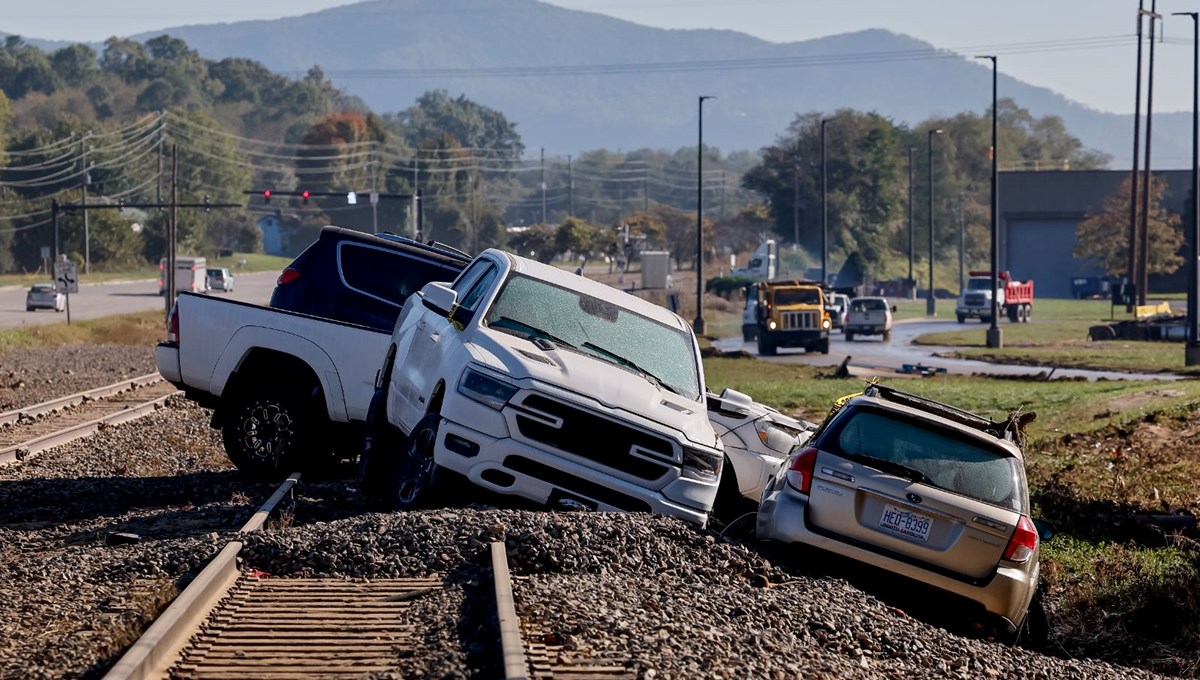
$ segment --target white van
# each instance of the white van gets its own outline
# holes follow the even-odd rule
[[[207,275],[207,268],[206,257],[188,257],[176,256],[175,288],[177,293],[181,292],[206,293],[209,289]],[[159,295],[165,295],[167,258],[161,258],[160,262]]]

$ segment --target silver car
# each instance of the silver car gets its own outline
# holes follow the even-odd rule
[[[62,313],[65,309],[66,299],[64,294],[57,291],[53,283],[33,284],[28,292],[26,299],[26,311],[34,311],[38,309],[47,309]]]
[[[776,474],[789,454],[808,440],[817,425],[792,418],[756,401],[746,394],[727,388],[719,394],[707,394],[707,403],[709,420],[724,446],[727,463],[723,470],[715,513],[731,520],[744,512],[754,512],[767,481]]]
[[[1031,518],[1022,451],[1008,434],[1014,428],[1010,422],[998,423],[955,408],[880,385],[870,385],[864,393],[841,401],[813,437],[810,445],[794,453],[766,487],[760,504],[756,532],[759,538],[811,546],[932,586],[962,602],[977,622],[1002,637],[1014,638],[1022,631],[1038,582],[1040,533]]]
[[[226,292],[232,292],[234,289],[234,277],[228,268],[207,268],[206,273],[207,285],[210,290],[220,290]]]

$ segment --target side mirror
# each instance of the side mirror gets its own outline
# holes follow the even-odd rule
[[[436,282],[432,282],[425,285],[421,290],[423,304],[431,310],[443,316],[449,316],[457,301],[457,291],[451,288],[449,284]]]
[[[1046,520],[1038,519],[1032,519],[1041,541],[1045,541],[1051,539],[1055,534],[1055,529],[1054,524]]]

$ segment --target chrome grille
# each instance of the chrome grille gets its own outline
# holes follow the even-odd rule
[[[986,302],[986,296],[979,293],[973,293],[965,295],[965,304],[968,306],[984,306]]]

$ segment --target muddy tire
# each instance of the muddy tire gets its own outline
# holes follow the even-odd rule
[[[760,332],[760,334],[757,340],[758,348],[758,354],[761,356],[774,356],[777,352],[775,345]]]

